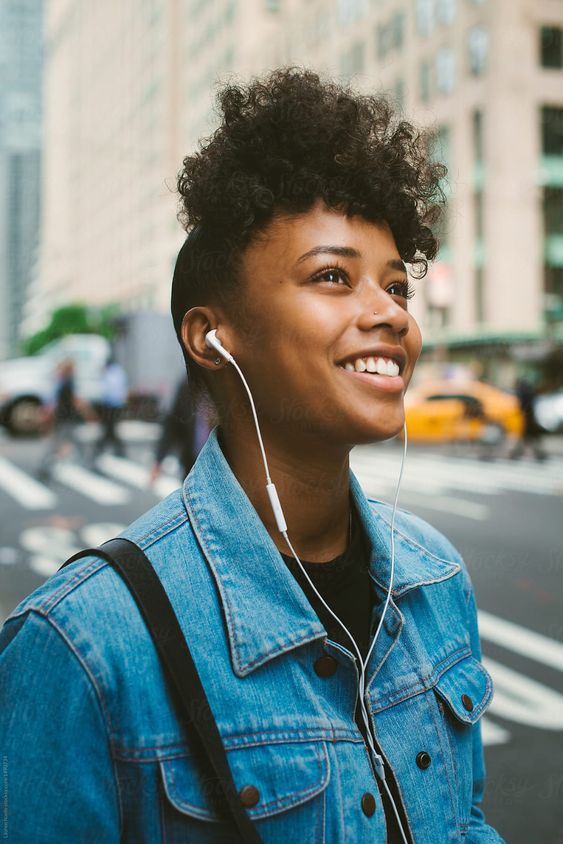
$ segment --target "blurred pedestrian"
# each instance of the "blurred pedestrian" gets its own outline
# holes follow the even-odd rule
[[[44,423],[51,431],[46,450],[40,462],[37,474],[44,480],[50,480],[53,465],[57,460],[66,456],[74,450],[81,456],[80,446],[75,436],[76,425],[82,419],[95,419],[96,417],[90,406],[76,395],[75,388],[75,369],[74,362],[70,359],[65,359],[57,365],[55,386],[51,400],[44,410]]]
[[[203,399],[195,400],[190,393],[187,377],[183,377],[179,383],[171,406],[163,421],[161,436],[158,441],[155,456],[155,460],[151,470],[150,480],[153,484],[160,474],[162,462],[167,455],[173,452],[177,454],[181,467],[183,479],[189,473],[213,426],[213,421],[209,410]]]
[[[535,417],[534,406],[536,391],[530,381],[524,378],[518,378],[515,385],[515,391],[524,419],[524,425],[521,437],[515,445],[509,457],[514,460],[524,456],[528,447],[537,461],[544,461],[548,458],[541,446],[542,431]]]
[[[124,444],[118,433],[118,423],[121,417],[128,398],[128,391],[127,376],[122,366],[111,356],[106,363],[102,379],[101,398],[99,409],[99,414],[102,431],[94,450],[94,457],[98,456],[106,448],[111,447],[116,455],[123,456],[125,452]]]

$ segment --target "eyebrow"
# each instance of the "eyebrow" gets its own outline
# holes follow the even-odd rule
[[[342,257],[355,258],[361,257],[361,253],[356,249],[351,247],[331,245],[318,245],[305,253],[295,262],[298,264],[313,256],[324,254],[329,254],[338,255]],[[404,261],[397,259],[392,259],[386,262],[386,266],[392,269],[400,271],[407,275],[407,271]]]
[[[321,245],[313,248],[302,255],[296,263],[300,263],[311,257],[322,254],[335,254],[343,257],[356,258],[361,257],[361,253],[354,248],[350,247],[331,245]]]

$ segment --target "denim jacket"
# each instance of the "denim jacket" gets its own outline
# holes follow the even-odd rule
[[[311,844],[386,842],[385,819],[368,749],[353,719],[359,674],[353,653],[331,640],[280,555],[222,453],[215,428],[182,487],[127,528],[122,535],[138,543],[151,560],[166,589],[186,637],[223,739],[236,787],[246,795],[245,805],[264,842]],[[106,562],[93,555],[70,564],[29,595],[8,617],[0,635],[0,733],[5,775],[8,841],[38,844],[118,844],[205,844],[238,840],[194,759],[192,739],[176,716],[153,643],[126,585]],[[417,844],[502,842],[481,812],[484,772],[480,719],[492,698],[492,681],[481,663],[473,590],[461,557],[445,537],[415,515],[396,510],[395,579],[389,609],[366,671],[365,702],[383,758],[397,780],[412,839]],[[371,549],[370,572],[379,601],[384,600],[390,572],[390,506],[367,498],[351,471],[350,491]],[[335,660],[335,672],[315,671],[318,660],[329,655]]]

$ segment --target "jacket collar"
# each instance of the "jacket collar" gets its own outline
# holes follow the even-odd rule
[[[211,433],[184,483],[183,492],[185,505],[195,534],[215,579],[224,611],[234,672],[242,677],[279,654],[328,635],[295,579],[288,569],[262,522],[231,469],[220,447],[217,426]],[[393,596],[398,597],[415,587],[444,580],[459,571],[458,563],[441,560],[395,528],[395,571]],[[379,598],[385,597],[390,571],[390,522],[378,511],[387,507],[368,501],[354,473],[350,470],[350,492],[370,547],[369,567]]]

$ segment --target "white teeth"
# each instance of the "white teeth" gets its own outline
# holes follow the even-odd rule
[[[365,372],[376,373],[381,375],[398,376],[400,371],[399,366],[394,360],[386,360],[381,357],[374,358],[370,356],[366,358],[358,358],[353,363],[349,361],[344,364],[344,368],[348,371]]]

